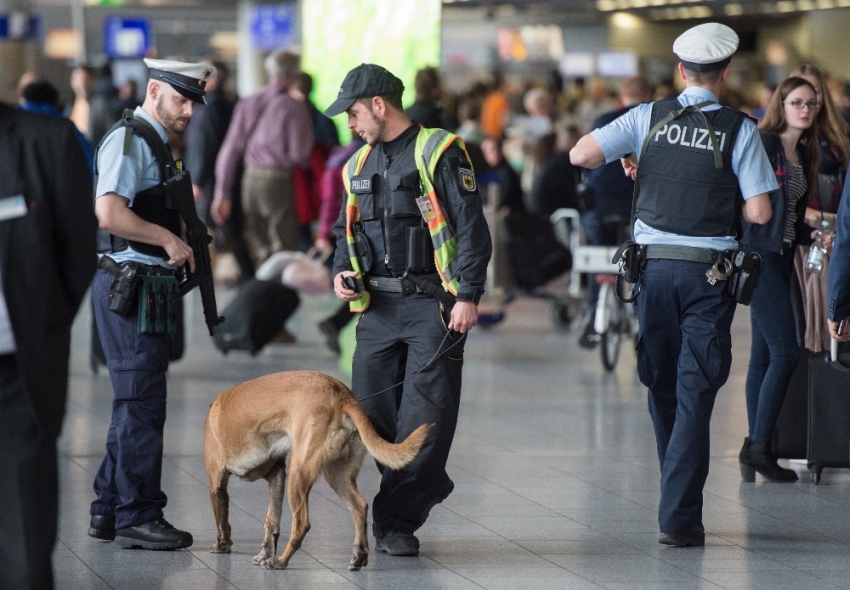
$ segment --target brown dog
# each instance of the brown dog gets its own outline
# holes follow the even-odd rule
[[[319,474],[323,472],[328,483],[349,509],[355,521],[355,535],[350,570],[359,570],[368,560],[367,514],[368,506],[357,489],[356,479],[367,449],[380,464],[397,470],[410,463],[419,451],[430,429],[428,425],[419,426],[403,443],[391,444],[380,437],[348,387],[332,377],[311,370],[272,374],[242,383],[220,395],[211,407],[205,424],[204,457],[210,481],[210,496],[217,527],[217,541],[211,548],[212,553],[229,553],[232,542],[228,518],[229,500],[227,485],[230,473],[252,482],[262,477],[269,482],[269,504],[265,525],[265,533],[261,551],[253,560],[254,564],[271,569],[284,569],[301,544],[309,528],[308,495]],[[291,534],[284,550],[276,557],[285,484],[292,515]],[[286,461],[289,455],[288,483]]]

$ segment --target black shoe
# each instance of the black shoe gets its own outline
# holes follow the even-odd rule
[[[701,546],[705,546],[705,532],[702,522],[693,525],[689,530],[678,532],[661,532],[659,539],[659,543],[678,547]]]
[[[751,483],[755,481],[755,472],[759,473],[770,481],[787,483],[797,481],[798,477],[795,471],[779,466],[776,458],[772,452],[770,441],[754,441],[746,437],[739,455],[740,470],[744,482]]]
[[[110,541],[114,540],[116,536],[115,523],[115,518],[112,516],[98,515],[91,515],[90,526],[88,532],[88,536],[103,541]]]
[[[325,342],[327,347],[338,355],[341,354],[341,350],[339,340],[340,329],[331,319],[327,319],[318,324],[319,331],[325,336]]]
[[[593,324],[593,318],[591,318],[578,342],[579,346],[586,349],[594,349],[600,340],[600,335],[596,333]]]
[[[376,537],[376,543],[375,547],[377,551],[388,554],[392,556],[417,556],[419,553],[419,541],[416,536],[405,531],[389,531],[382,537]]]
[[[117,529],[115,539],[118,544],[125,547],[159,550],[170,550],[190,547],[194,540],[190,533],[176,529],[163,518],[159,518],[140,525]]]
[[[433,507],[445,500],[453,491],[454,485],[453,481],[447,477],[440,489],[435,499],[430,503],[427,506],[420,515],[420,519],[419,526],[421,526],[427,519]]]

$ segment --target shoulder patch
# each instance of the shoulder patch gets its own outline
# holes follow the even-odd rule
[[[459,174],[460,185],[467,191],[472,192],[476,190],[476,182],[474,174],[471,170],[464,168],[458,168]]]

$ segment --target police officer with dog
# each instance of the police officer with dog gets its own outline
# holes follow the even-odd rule
[[[717,23],[706,23],[689,29],[674,41],[673,51],[680,59],[678,70],[687,87],[677,98],[640,105],[611,123],[582,138],[571,152],[572,163],[590,169],[622,157],[625,173],[635,179],[634,232],[636,244],[626,248],[627,273],[636,281],[636,306],[641,330],[638,348],[638,371],[642,383],[649,388],[649,409],[653,421],[661,470],[660,543],[675,546],[696,546],[705,544],[705,531],[702,521],[702,492],[709,470],[709,424],[716,394],[727,379],[731,366],[731,325],[737,301],[746,303],[758,273],[758,261],[736,251],[740,219],[763,225],[772,215],[768,193],[778,187],[754,122],[742,113],[717,105],[739,37],[731,28]]]
[[[176,529],[162,517],[167,498],[161,488],[163,429],[166,416],[166,373],[177,320],[176,299],[181,266],[187,265],[190,275],[196,271],[193,249],[182,237],[182,222],[188,226],[192,216],[178,213],[177,199],[170,182],[180,176],[186,185],[188,177],[180,175],[182,165],[171,156],[167,132],[182,134],[191,119],[194,103],[204,103],[204,84],[217,73],[212,65],[146,59],[150,72],[144,105],[126,113],[102,140],[95,158],[95,211],[100,227],[98,239],[99,267],[92,286],[95,316],[114,392],[112,419],[106,442],[106,454],[94,480],[95,501],[91,505],[90,536],[103,541],[115,540],[119,545],[149,549],[177,549],[192,546],[192,534]]]
[[[445,469],[457,422],[465,337],[478,320],[477,302],[482,295],[492,246],[471,164],[462,140],[442,129],[425,129],[405,115],[401,101],[404,85],[388,70],[373,64],[361,64],[346,75],[336,101],[324,112],[330,117],[346,112],[349,126],[367,142],[351,159],[343,173],[346,192],[342,209],[334,230],[338,242],[333,267],[335,295],[361,314],[357,329],[357,344],[353,361],[353,390],[381,437],[399,443],[421,424],[433,424],[431,433],[412,465],[394,472],[379,465],[382,475],[380,490],[373,502],[373,530],[378,551],[398,556],[418,555],[419,541],[413,533],[424,523],[432,507],[450,495],[454,486]]]

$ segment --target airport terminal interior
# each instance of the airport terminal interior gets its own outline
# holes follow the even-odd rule
[[[217,396],[240,382],[280,371],[322,371],[350,384],[350,348],[340,357],[329,349],[318,325],[339,306],[333,295],[301,296],[301,305],[285,326],[295,342],[271,342],[254,356],[242,351],[220,352],[208,334],[197,289],[185,298],[186,353],[169,367],[162,488],[169,498],[164,518],[195,537],[191,548],[170,552],[127,549],[88,537],[93,478],[102,460],[114,396],[106,369],[91,362],[92,305],[87,297],[73,325],[67,410],[59,443],[60,524],[53,559],[56,590],[439,590],[773,590],[850,588],[850,468],[827,468],[814,479],[805,460],[780,461],[800,476],[796,483],[743,482],[737,456],[748,430],[745,390],[751,342],[750,309],[739,304],[732,328],[733,363],[730,378],[718,394],[711,423],[711,462],[704,497],[705,546],[681,548],[658,544],[659,464],[646,390],[637,377],[634,339],[626,337],[613,371],[604,368],[599,349],[578,346],[588,316],[580,313],[586,291],[562,277],[544,289],[517,289],[503,282],[504,260],[492,266],[484,306],[492,321],[472,329],[465,349],[460,416],[447,470],[456,487],[416,533],[422,545],[418,557],[394,557],[376,551],[371,530],[369,563],[359,571],[348,571],[354,528],[350,512],[321,477],[309,497],[311,529],[286,570],[266,570],[251,563],[261,546],[268,502],[267,483],[230,479],[232,554],[211,554],[216,532],[204,459],[204,420]],[[413,101],[413,75],[424,64],[438,68],[455,128],[464,122],[459,106],[481,100],[503,73],[513,113],[523,115],[523,92],[538,87],[552,92],[551,108],[564,116],[575,143],[596,116],[617,107],[619,83],[641,73],[657,91],[675,94],[673,42],[688,27],[715,19],[740,31],[741,48],[732,61],[725,99],[752,115],[764,114],[764,95],[802,62],[820,65],[838,110],[850,119],[850,0],[512,0],[310,0],[271,2],[209,0],[0,0],[0,101],[17,102],[16,86],[23,73],[33,71],[52,83],[67,106],[75,100],[69,82],[73,67],[87,65],[97,74],[110,59],[115,87],[135,79],[141,99],[147,74],[141,56],[190,61],[216,57],[232,70],[227,92],[245,97],[264,85],[263,58],[283,43],[303,51],[302,67],[315,77],[313,101],[321,111],[334,99],[343,74],[361,61],[380,60],[406,81],[405,105]],[[369,504],[381,483],[375,462],[367,456],[356,484]],[[236,297],[238,276],[217,282],[219,311]],[[292,515],[284,502],[279,551],[288,535]],[[507,157],[517,171],[530,161],[520,147]],[[383,35],[405,43],[403,49],[381,45]],[[342,141],[349,141],[341,116],[336,118]]]
[[[729,380],[719,393],[712,420],[712,457],[705,495],[706,547],[678,548],[658,544],[659,468],[645,390],[636,376],[634,351],[626,344],[614,372],[603,369],[599,351],[578,348],[575,333],[553,327],[550,299],[523,297],[510,304],[503,322],[489,329],[474,328],[465,349],[462,403],[457,431],[447,470],[456,487],[417,533],[422,546],[419,557],[392,557],[375,551],[371,533],[369,563],[360,572],[347,571],[355,530],[348,510],[321,477],[310,495],[311,531],[285,571],[263,570],[251,562],[261,545],[268,498],[265,480],[249,483],[230,478],[232,554],[210,554],[216,535],[203,456],[203,424],[210,405],[224,390],[244,380],[279,371],[314,369],[345,378],[314,325],[333,308],[333,303],[307,300],[287,325],[299,341],[268,346],[255,357],[234,351],[224,356],[211,343],[196,294],[187,307],[188,331],[185,358],[169,367],[163,489],[169,498],[164,514],[171,523],[194,534],[194,545],[188,550],[157,552],[125,549],[87,537],[93,477],[101,461],[111,408],[111,386],[103,368],[93,375],[89,361],[89,307],[84,305],[75,325],[68,411],[60,444],[60,527],[54,559],[58,590],[318,589],[583,590],[833,589],[850,587],[850,469],[825,469],[819,486],[811,483],[805,462],[791,464],[800,474],[798,483],[742,483],[737,456],[747,429],[744,389],[749,350],[749,313],[740,305],[733,326],[733,369]],[[368,503],[376,495],[380,476],[371,457],[366,458],[357,485]],[[292,520],[284,503],[280,550]],[[224,304],[233,290],[218,294]]]

